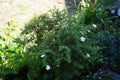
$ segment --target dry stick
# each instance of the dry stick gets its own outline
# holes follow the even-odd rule
[[[76,0],[74,0],[74,5],[76,8]]]

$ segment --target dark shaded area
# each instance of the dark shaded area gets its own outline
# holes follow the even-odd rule
[[[18,72],[16,73],[10,73],[6,75],[5,74],[5,79],[3,80],[28,80],[27,74],[29,70],[29,67],[26,65],[22,66],[24,67],[19,68]]]
[[[67,8],[69,13],[71,13],[76,9],[77,9],[78,6],[81,0],[65,0],[65,4]]]

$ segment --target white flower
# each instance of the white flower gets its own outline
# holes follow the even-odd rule
[[[45,27],[48,28],[48,25]]]
[[[102,71],[101,67],[99,70],[100,71]]]
[[[93,24],[93,27],[96,28],[97,28],[96,24]]]
[[[60,22],[57,23],[60,24]]]
[[[19,37],[21,41],[24,41],[24,36],[21,36]]]
[[[115,12],[115,10],[111,10],[111,13],[114,14]]]
[[[46,56],[43,54],[42,53],[41,58],[44,58]]]
[[[9,39],[9,43],[12,43],[14,41],[10,40]]]
[[[87,57],[90,57],[90,54],[87,53]]]
[[[26,47],[24,47],[23,49],[24,53],[26,51]]]
[[[88,30],[86,31],[89,33],[92,31]]]
[[[120,15],[120,8],[119,8],[117,13],[118,15],[119,17]]]
[[[99,8],[98,7],[98,11],[101,11],[103,9]]]
[[[6,61],[5,56],[1,56],[2,60],[5,61],[5,59]]]
[[[49,19],[53,19],[53,16],[52,15],[48,16],[51,18]]]
[[[80,37],[80,39],[83,43],[85,41],[85,37],[81,36],[83,37]]]
[[[102,80],[102,77],[99,77],[99,80]]]
[[[46,70],[50,70],[50,66],[48,64],[46,67]]]

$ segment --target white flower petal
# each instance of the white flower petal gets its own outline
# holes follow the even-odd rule
[[[92,31],[88,30],[86,31],[89,33]]]
[[[99,8],[98,7],[98,11],[101,11],[103,9]]]
[[[46,56],[43,54],[42,53],[41,58],[44,58]]]
[[[80,37],[80,39],[83,43],[85,41],[85,37],[81,36],[83,37]]]
[[[5,56],[1,56],[2,60],[5,61],[6,60]]]
[[[22,41],[24,41],[25,37],[24,39],[24,36],[20,36],[19,39]]]
[[[53,16],[52,15],[48,16],[51,18],[49,19],[53,19]]]
[[[48,64],[46,67],[46,70],[50,70],[50,66]]]
[[[99,80],[102,80],[102,77],[99,77]]]
[[[96,24],[93,24],[93,27],[96,28],[97,28]]]
[[[87,57],[90,57],[90,54],[87,53]]]
[[[48,25],[45,27],[48,28]]]

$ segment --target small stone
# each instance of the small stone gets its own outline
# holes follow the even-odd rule
[[[115,14],[115,10],[111,10],[111,14]]]
[[[120,9],[119,7],[117,14],[119,17],[120,15]]]

